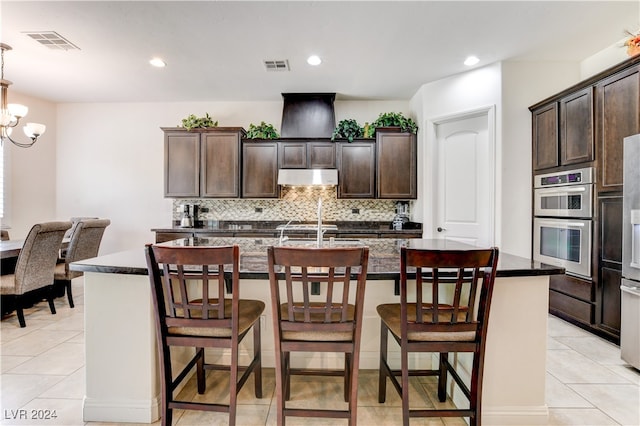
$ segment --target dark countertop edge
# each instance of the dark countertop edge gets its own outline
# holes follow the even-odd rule
[[[232,233],[236,234],[249,233],[254,234],[259,233],[270,234],[279,233],[280,231],[273,228],[232,229],[214,228],[154,228],[150,230],[153,232],[163,232],[178,233],[182,232],[195,233]],[[344,228],[342,229],[326,231],[329,233],[334,233],[339,234],[343,233],[354,234],[365,234],[369,233],[386,234],[411,234],[422,233],[422,229],[409,229],[397,230],[381,228]],[[285,230],[285,234],[290,233],[310,233],[307,231],[303,231],[292,229]]]
[[[74,271],[103,273],[129,275],[148,275],[147,268],[119,266],[96,265],[86,264],[74,264],[69,268]],[[521,277],[546,276],[564,274],[565,268],[549,266],[549,268],[539,269],[526,269],[504,270],[497,272],[497,278]],[[367,274],[367,280],[392,280],[399,279],[399,272],[374,272]],[[244,272],[240,271],[240,279],[255,279],[268,280],[268,272]]]
[[[69,268],[74,271],[130,275],[148,275],[147,268],[139,265],[144,261],[143,249],[121,252],[72,263]],[[564,274],[564,268],[533,261],[519,256],[501,253],[497,278],[514,277],[546,276]],[[399,272],[391,271],[384,272],[370,272],[366,275],[368,280],[394,280],[399,278]],[[240,271],[240,279],[259,279],[268,280],[268,272]],[[135,265],[117,265],[127,263],[122,261],[123,256],[129,260],[133,257]]]

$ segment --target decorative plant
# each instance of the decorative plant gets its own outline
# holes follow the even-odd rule
[[[629,31],[625,31],[628,37],[624,44],[627,48],[627,52],[628,56],[634,56],[640,53],[640,30],[634,33]]]
[[[249,126],[246,137],[252,139],[275,139],[279,138],[279,134],[272,124],[268,124],[263,121],[261,121],[260,125],[255,126],[252,122]]]
[[[198,117],[193,114],[190,115],[186,118],[182,120],[182,127],[188,130],[191,130],[195,128],[209,128],[218,126],[218,121],[214,122],[207,112],[204,117]]]
[[[340,121],[334,130],[331,139],[332,140],[339,138],[347,139],[349,142],[353,142],[353,138],[362,137],[363,135],[363,130],[355,119],[345,119]]]
[[[402,113],[389,112],[387,113],[381,113],[377,119],[370,125],[375,128],[382,127],[400,127],[403,132],[417,133],[417,126],[415,122],[410,118],[406,118]]]

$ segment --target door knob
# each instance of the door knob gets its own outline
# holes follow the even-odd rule
[[[446,231],[446,229],[441,227],[439,227],[438,226],[437,231],[440,232]]]

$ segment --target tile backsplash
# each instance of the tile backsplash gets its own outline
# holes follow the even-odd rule
[[[317,217],[317,208],[318,198],[322,198],[322,221],[392,221],[395,215],[395,208],[396,200],[363,200],[337,199],[337,188],[289,187],[282,187],[280,199],[174,199],[173,204],[173,219],[178,221],[181,217],[178,207],[182,204],[189,203],[198,205],[201,209],[206,208],[209,212],[200,213],[198,220],[236,220],[269,221],[276,220],[315,221]],[[354,213],[354,209],[360,212]]]

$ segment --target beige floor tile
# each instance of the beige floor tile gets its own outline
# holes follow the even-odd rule
[[[620,357],[620,348],[617,346],[596,336],[573,337],[569,336],[558,336],[554,338],[559,342],[587,357],[603,365],[622,365],[626,363]]]
[[[565,350],[570,349],[570,348],[562,343],[554,337],[548,335],[547,340],[547,350]]]
[[[553,337],[560,336],[586,336],[591,335],[582,329],[571,324],[556,317],[549,315],[548,318],[548,335]]]
[[[596,408],[554,408],[549,410],[549,418],[548,425],[559,426],[598,426],[617,425],[619,424]]]
[[[75,372],[79,369],[84,366],[84,345],[76,343],[65,343],[60,344],[25,362],[14,368],[10,373],[21,374],[40,374],[63,375],[69,375]]]
[[[590,402],[596,407],[620,424],[632,426],[640,425],[640,389],[635,385],[597,384],[575,384],[569,386],[579,394]]]
[[[85,368],[81,368],[76,371],[47,390],[40,395],[41,398],[52,398],[65,399],[69,398],[74,399],[83,399],[85,392]]]
[[[76,331],[65,331],[45,330],[39,329],[2,345],[2,355],[9,355],[37,356],[74,337],[80,332]]]
[[[19,365],[33,358],[32,357],[26,356],[16,356],[2,355],[0,358],[0,370],[2,374],[7,372]]]
[[[593,408],[593,405],[583,398],[572,389],[560,381],[550,374],[547,373],[546,378],[545,395],[546,403],[549,408]]]
[[[1,407],[3,413],[7,410],[19,410],[35,398],[56,384],[65,379],[65,376],[43,375],[31,375],[3,374],[0,391],[1,397]]]
[[[614,373],[606,367],[599,364],[585,356],[572,350],[551,350],[547,352],[547,371],[557,379],[564,383],[629,383],[626,379]]]

